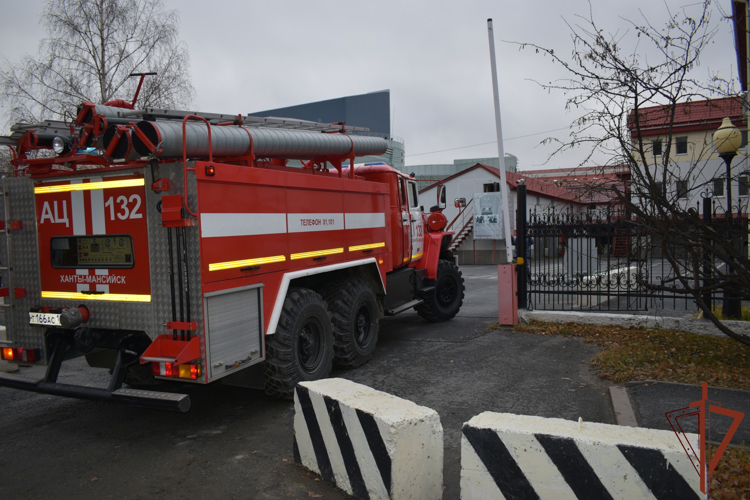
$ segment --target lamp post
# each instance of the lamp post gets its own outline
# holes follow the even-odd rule
[[[725,215],[728,224],[730,248],[734,248],[733,240],[732,217],[731,161],[736,155],[741,143],[741,132],[733,125],[728,117],[726,117],[717,131],[714,133],[713,138],[714,145],[720,157],[724,160],[726,167],[726,182],[727,204]],[[741,319],[741,301],[729,286],[724,292],[722,308],[722,315],[727,319]],[[726,272],[729,277],[733,272],[728,261],[726,264]]]

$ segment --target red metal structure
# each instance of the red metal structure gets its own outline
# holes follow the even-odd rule
[[[290,397],[297,382],[327,377],[333,363],[353,367],[368,361],[376,346],[379,318],[413,308],[428,321],[445,321],[456,315],[463,301],[463,279],[448,249],[453,233],[446,230],[444,189],[427,214],[419,204],[415,179],[383,164],[354,167],[354,157],[385,153],[386,142],[355,127],[276,118],[261,118],[157,109],[134,109],[133,103],[119,100],[102,105],[82,102],[74,124],[51,121],[33,125],[16,125],[0,143],[12,148],[16,175],[3,180],[4,239],[0,241],[8,339],[0,353],[5,360],[48,365],[45,378],[37,380],[0,373],[0,385],[39,392],[183,411],[190,406],[189,396],[135,388],[163,379],[207,384],[216,381],[261,389],[277,397]],[[56,381],[63,360],[83,355],[91,366],[111,369],[113,377],[107,390],[67,385]],[[302,160],[301,168],[289,166],[291,159]]]

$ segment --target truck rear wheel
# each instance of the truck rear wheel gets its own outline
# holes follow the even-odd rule
[[[275,334],[267,337],[266,346],[265,381],[265,392],[272,396],[282,398],[292,398],[295,385],[299,382],[316,380],[327,377],[332,367],[333,349],[333,338],[331,321],[326,302],[314,291],[303,288],[292,288],[287,295]]]
[[[371,287],[363,279],[353,279],[336,282],[323,289],[323,295],[331,312],[334,340],[334,361],[338,366],[349,367],[358,367],[370,359],[376,347],[379,328],[379,311],[377,298]]]
[[[438,263],[437,276],[434,289],[423,297],[424,302],[414,308],[420,316],[430,322],[439,322],[448,320],[454,317],[459,311],[462,305],[464,294],[464,282],[462,274],[456,265],[452,261],[440,259]]]

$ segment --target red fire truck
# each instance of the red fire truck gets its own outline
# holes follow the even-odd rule
[[[327,377],[333,363],[354,368],[370,359],[377,341],[379,318],[414,308],[427,321],[444,321],[456,316],[464,297],[463,279],[448,249],[452,234],[446,228],[444,189],[427,213],[419,204],[415,179],[384,164],[354,166],[355,157],[384,154],[388,142],[354,127],[277,118],[260,118],[158,109],[139,109],[121,100],[101,105],[85,102],[78,108],[75,123],[53,122],[16,126],[0,143],[12,147],[15,176],[3,178],[0,253],[7,339],[0,346],[2,360],[46,366],[46,376],[37,379],[15,374],[0,374],[0,386],[58,395],[103,400],[132,405],[188,411],[189,395],[153,390],[159,379],[204,384],[216,382],[264,389],[270,395],[289,398],[297,382]],[[112,376],[108,389],[77,386],[57,381],[62,362],[83,355],[90,366],[110,369]]]

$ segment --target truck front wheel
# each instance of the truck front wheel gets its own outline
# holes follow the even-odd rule
[[[452,261],[440,259],[438,263],[437,276],[433,290],[426,294],[423,298],[424,302],[414,308],[420,316],[430,322],[439,322],[451,319],[460,311],[464,296],[464,282],[462,274],[456,265]]]
[[[303,288],[292,288],[287,295],[275,334],[268,336],[266,341],[265,392],[272,396],[282,398],[292,398],[295,385],[301,381],[310,381],[325,378],[331,372],[333,353],[333,338],[331,320],[326,303],[318,294],[311,290]]]
[[[334,338],[334,361],[338,366],[349,367],[357,367],[369,360],[375,350],[378,338],[379,322],[379,311],[377,298],[371,287],[363,279],[353,279],[335,282],[323,289],[323,295],[331,312]]]

